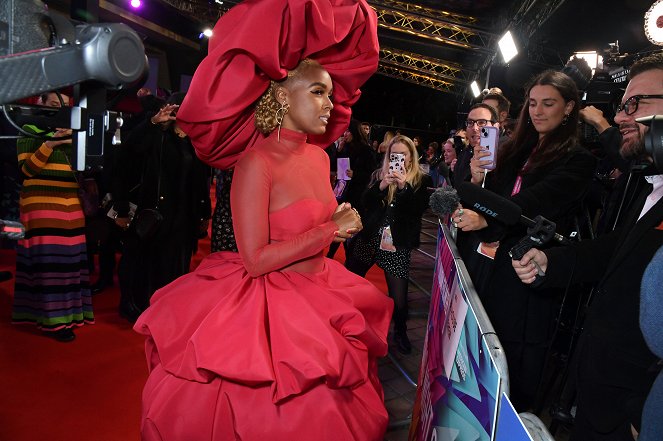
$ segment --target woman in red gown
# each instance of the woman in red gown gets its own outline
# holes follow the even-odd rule
[[[324,249],[334,240],[342,241],[362,228],[358,213],[345,204],[337,206],[328,179],[329,160],[321,147],[307,143],[307,135],[324,135],[334,106],[331,100],[333,84],[329,73],[319,63],[305,59],[280,82],[272,82],[255,109],[256,128],[269,136],[258,139],[236,164],[231,195],[233,222],[239,253],[223,252],[212,254],[192,273],[182,277],[154,294],[151,305],[136,323],[135,330],[147,336],[146,349],[150,374],[143,392],[142,436],[144,440],[382,440],[388,420],[376,367],[376,358],[384,355],[393,302],[370,283],[346,270],[341,264],[324,257]]]

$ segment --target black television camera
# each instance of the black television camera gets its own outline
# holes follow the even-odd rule
[[[115,133],[123,123],[119,114],[106,109],[106,89],[121,89],[136,83],[146,75],[148,65],[142,41],[138,35],[126,25],[117,23],[75,24],[65,17],[54,12],[49,12],[41,0],[21,0],[0,3],[0,105],[5,116],[11,124],[17,126],[28,123],[51,128],[72,128],[73,147],[72,164],[77,170],[85,170],[87,158],[100,157],[103,153],[106,135]],[[46,110],[42,107],[13,104],[8,104],[23,98],[61,89],[73,85],[75,106]]]

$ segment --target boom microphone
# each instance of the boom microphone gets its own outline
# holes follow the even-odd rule
[[[436,189],[430,197],[429,204],[433,212],[439,217],[443,217],[452,213],[457,209],[460,202],[460,198],[455,188],[449,187],[441,187]]]
[[[518,205],[507,199],[503,198],[496,194],[490,191],[468,182],[464,182],[459,185],[458,190],[460,197],[463,202],[464,207],[475,211],[488,218],[491,218],[509,226],[518,224],[524,216],[522,216],[522,210]],[[531,219],[525,218],[528,222],[523,222],[528,225],[533,222]]]
[[[520,223],[530,228],[540,228],[542,223],[551,225],[554,232],[555,224],[540,216],[534,219],[522,215],[522,209],[517,204],[490,191],[468,182],[464,182],[458,186],[458,192],[465,207],[471,209],[480,213],[486,217],[494,219],[505,225],[510,226]],[[563,236],[555,232],[551,238],[566,245],[569,241]]]

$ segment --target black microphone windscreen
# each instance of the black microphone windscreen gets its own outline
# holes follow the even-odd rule
[[[458,192],[464,207],[480,213],[487,218],[491,218],[507,225],[514,225],[520,222],[521,218],[522,210],[517,204],[490,191],[468,182],[464,182],[458,186]]]
[[[451,187],[441,187],[436,189],[430,197],[429,204],[433,212],[440,217],[448,215],[457,209],[460,202],[460,199],[456,190]]]

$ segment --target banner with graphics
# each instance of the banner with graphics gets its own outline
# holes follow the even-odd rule
[[[442,440],[447,441],[486,441],[494,439],[500,386],[500,377],[485,341],[475,314],[467,297],[467,289],[461,281],[455,259],[441,227],[438,234],[438,244],[435,274],[431,295],[430,310],[416,397],[409,437],[410,441]]]

